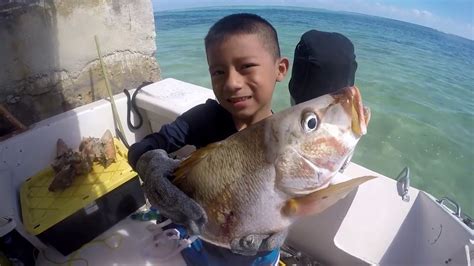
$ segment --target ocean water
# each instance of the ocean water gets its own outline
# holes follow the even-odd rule
[[[474,216],[474,41],[442,33],[429,28],[403,22],[358,14],[334,12],[314,9],[280,8],[247,8],[217,8],[159,12],[155,13],[157,57],[164,78],[171,77],[206,87],[211,88],[204,48],[203,40],[210,26],[220,18],[231,13],[248,12],[258,14],[272,23],[277,30],[283,55],[288,57],[291,65],[295,46],[304,32],[311,29],[340,32],[350,38],[355,46],[358,65],[355,84],[360,88],[365,104],[371,108],[372,116],[367,135],[359,142],[353,161],[395,179],[404,166],[409,166],[411,171],[411,185],[428,192],[438,198],[447,196],[457,201],[469,216]],[[285,80],[278,84],[274,97],[273,108],[278,111],[289,107],[288,83],[292,69]]]

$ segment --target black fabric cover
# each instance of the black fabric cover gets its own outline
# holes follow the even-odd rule
[[[354,85],[355,74],[357,67],[356,57],[354,51],[354,46],[350,40],[342,34],[330,32],[325,32],[314,30],[310,30],[302,35],[300,42],[296,45],[292,71],[292,76],[289,83],[289,91],[296,104],[333,92],[345,87]]]

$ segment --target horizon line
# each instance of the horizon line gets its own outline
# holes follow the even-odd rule
[[[474,42],[474,35],[472,39],[465,36],[460,35],[453,33],[445,32],[445,31],[428,26],[415,23],[399,19],[381,16],[351,11],[339,10],[334,10],[325,8],[311,7],[290,6],[284,5],[222,5],[216,6],[214,5],[212,6],[187,7],[181,8],[173,8],[157,10],[153,9],[154,13],[160,12],[175,11],[177,12],[182,11],[203,10],[210,9],[234,9],[243,8],[264,9],[273,8],[282,9],[287,8],[298,9],[303,11],[307,11],[309,9],[317,10],[335,13],[343,13],[356,15],[360,15],[370,17],[385,19],[409,24],[414,25],[428,29],[451,36],[457,37],[469,41]]]

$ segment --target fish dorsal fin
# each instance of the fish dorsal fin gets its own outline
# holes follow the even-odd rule
[[[176,184],[182,181],[192,169],[204,159],[213,151],[221,146],[221,142],[217,142],[208,145],[195,151],[188,157],[181,162],[179,166],[175,169],[174,174],[175,178],[173,182]]]
[[[282,209],[282,214],[290,217],[311,215],[319,213],[331,206],[339,200],[343,198],[351,191],[358,186],[372,179],[377,178],[374,176],[362,176],[341,183],[329,185],[328,187],[314,192],[304,196],[288,200]]]

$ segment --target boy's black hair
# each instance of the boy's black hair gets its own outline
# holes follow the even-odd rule
[[[354,85],[355,74],[357,67],[356,57],[354,51],[354,46],[350,40],[342,34],[330,32],[325,32],[314,30],[310,30],[302,35],[300,42],[296,45],[292,70],[292,76],[289,83],[289,91],[296,104],[333,92],[345,87]]]
[[[257,34],[262,40],[264,45],[269,48],[270,51],[275,58],[280,58],[280,50],[277,33],[275,29],[268,21],[257,15],[248,13],[239,13],[237,14],[233,14],[222,18],[218,21],[210,28],[208,33],[205,38],[205,45],[206,49],[215,42],[222,42],[231,35],[240,34]]]

